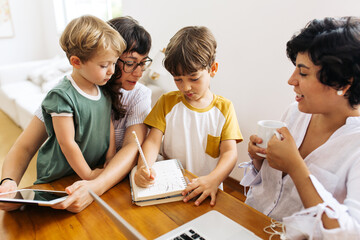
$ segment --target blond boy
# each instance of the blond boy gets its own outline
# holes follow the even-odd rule
[[[105,85],[112,75],[118,58],[124,50],[126,45],[120,34],[105,22],[93,16],[82,16],[71,21],[65,29],[60,39],[60,44],[73,68],[72,74],[64,77],[62,81],[48,93],[42,104],[42,110],[47,133],[49,137],[45,144],[40,148],[37,161],[37,179],[35,183],[49,182],[70,174],[76,173],[80,178],[88,180],[97,177],[103,169],[95,168],[111,158],[115,153],[115,136],[111,118],[111,103],[110,99],[99,86]]]

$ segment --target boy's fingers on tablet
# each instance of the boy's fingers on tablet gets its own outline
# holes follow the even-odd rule
[[[63,201],[59,203],[52,206],[53,208],[60,209],[66,209],[73,205],[76,200],[77,200],[78,196],[78,190],[79,186],[78,182],[75,182],[75,183],[65,188],[65,190],[68,194],[68,197]]]
[[[91,187],[87,184],[90,182],[86,181],[79,181],[74,184],[75,189],[73,193],[70,197],[74,198],[73,199],[72,203],[66,208],[68,211],[73,212],[79,212],[86,208],[87,206],[93,202],[93,199],[87,190]]]
[[[52,205],[51,207],[55,209],[65,209],[74,201],[71,199],[71,195],[69,195],[65,200],[59,203]]]
[[[65,199],[64,201],[53,206],[53,208],[60,209],[65,209],[68,211],[72,212],[77,213],[81,211],[89,205],[93,200],[89,193],[88,192],[87,188],[81,188],[81,185],[78,189],[77,186],[73,186],[73,188],[76,187],[76,190]]]
[[[74,187],[71,185],[72,186],[67,186],[69,187],[65,188],[65,190],[67,193],[67,194],[71,195],[74,191]]]
[[[85,201],[78,201],[78,200],[74,202],[67,208],[65,209],[68,211],[76,213],[80,212],[88,206],[93,200],[92,199],[88,199]]]

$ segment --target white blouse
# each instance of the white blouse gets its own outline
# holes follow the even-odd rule
[[[311,174],[311,179],[324,203],[312,208],[304,209],[296,188],[291,178],[287,174],[283,179],[281,171],[271,168],[265,158],[259,173],[250,164],[250,171],[246,172],[240,184],[251,187],[247,195],[246,203],[263,213],[277,220],[283,220],[287,226],[287,235],[295,239],[296,233],[308,238],[339,239],[360,239],[360,117],[349,117],[344,125],[336,131],[332,135],[326,142],[308,155],[304,160]],[[282,119],[287,125],[298,147],[302,144],[312,114],[305,114],[298,110],[297,103],[292,103]],[[320,217],[325,210],[329,217],[337,218],[340,225],[339,229],[324,229]],[[305,223],[312,220],[312,224]]]

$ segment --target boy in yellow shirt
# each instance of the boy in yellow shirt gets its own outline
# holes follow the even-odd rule
[[[176,86],[180,90],[165,94],[160,98],[144,122],[151,128],[148,136],[143,144],[143,151],[150,167],[156,160],[162,143],[161,155],[167,159],[174,158],[179,160],[185,168],[200,177],[193,180],[182,193],[185,197],[189,193],[184,199],[184,203],[200,194],[200,197],[195,201],[195,205],[199,205],[206,197],[211,196],[211,205],[215,205],[216,195],[218,187],[222,188],[222,182],[230,173],[236,164],[237,156],[236,143],[243,141],[233,105],[228,99],[214,94],[210,91],[210,79],[215,76],[218,69],[218,64],[215,60],[217,42],[209,29],[205,27],[194,27],[190,26],[179,30],[171,39],[166,49],[164,63],[166,69],[173,75]],[[135,183],[142,187],[149,187],[156,179],[156,174],[152,168],[148,172],[139,156],[138,167],[135,176]]]

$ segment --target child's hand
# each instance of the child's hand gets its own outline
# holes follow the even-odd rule
[[[59,203],[52,205],[51,207],[55,209],[65,209],[71,212],[77,213],[80,212],[88,206],[93,200],[93,199],[89,193],[89,189],[95,190],[99,184],[95,181],[79,180],[74,183],[70,186],[66,187],[65,191],[69,194],[67,198],[63,201]]]
[[[143,167],[138,168],[134,176],[135,184],[140,187],[148,187],[154,184],[155,180],[156,174],[155,170],[152,168],[148,169],[151,171],[149,172],[144,165]]]
[[[4,181],[2,185],[0,185],[0,193],[4,193],[6,192],[13,191],[17,190],[17,185],[15,181]],[[21,207],[21,204],[5,203],[0,203],[0,208],[1,210],[10,211],[15,210]],[[7,194],[7,195],[1,197],[11,198],[15,197],[15,194],[9,195],[11,194]]]
[[[192,180],[191,182],[182,193],[183,196],[187,196],[182,200],[186,202],[200,194],[201,194],[199,198],[195,201],[195,205],[198,206],[209,196],[211,197],[210,206],[214,206],[216,202],[216,196],[218,189],[218,185],[219,187],[218,181],[213,180],[208,174],[207,176],[203,176]],[[185,195],[189,194],[188,196]]]

